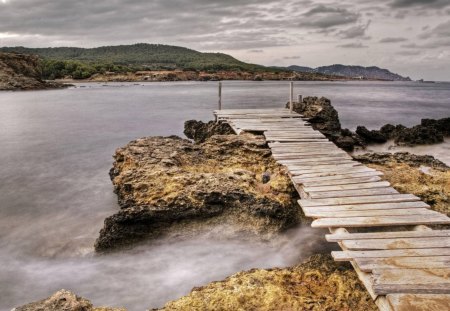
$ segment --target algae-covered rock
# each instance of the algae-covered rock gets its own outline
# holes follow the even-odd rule
[[[114,165],[110,173],[121,209],[118,213],[106,219],[95,246],[97,251],[103,251],[131,244],[145,239],[158,237],[171,230],[178,230],[183,234],[176,226],[184,226],[220,216],[236,222],[244,229],[259,233],[280,231],[298,222],[300,209],[295,202],[297,195],[284,169],[274,161],[264,139],[260,136],[246,135],[214,135],[199,145],[178,137],[151,137],[139,139],[116,151]],[[271,180],[266,179],[268,173]]]
[[[237,273],[224,280],[193,289],[190,294],[177,300],[169,302],[159,311],[175,311],[188,310],[199,311],[214,310],[218,311],[239,310],[277,311],[284,310],[343,310],[347,311],[354,310],[362,310],[369,311],[378,309],[350,265],[336,264],[329,255],[314,255],[304,263],[293,267],[280,269],[255,269]]]

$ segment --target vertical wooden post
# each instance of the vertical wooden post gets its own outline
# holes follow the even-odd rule
[[[290,82],[290,103],[289,101],[290,105],[289,103],[290,113],[294,112],[293,111],[293,90],[294,92],[293,82]]]
[[[300,94],[298,94],[298,103],[302,103],[303,99],[303,96]]]
[[[219,82],[218,89],[218,110],[221,110],[222,108],[222,82]]]

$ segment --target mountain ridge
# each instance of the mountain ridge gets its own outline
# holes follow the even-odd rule
[[[357,65],[352,65],[334,64],[327,66],[322,66],[315,68],[310,67],[293,65],[286,67],[287,69],[292,70],[298,72],[305,72],[312,73],[312,72],[330,75],[344,76],[344,77],[360,79],[373,79],[377,80],[400,81],[411,81],[410,77],[404,77],[398,74],[392,72],[387,69],[382,68],[375,66],[370,66],[366,67]]]

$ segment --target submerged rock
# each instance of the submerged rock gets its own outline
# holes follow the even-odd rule
[[[368,130],[366,127],[362,126],[358,126],[356,130],[356,134],[357,134],[361,137],[368,143],[373,143],[371,142],[378,143],[383,143],[387,141],[387,137],[380,131],[374,130]]]
[[[52,83],[46,82],[41,79],[41,73],[39,65],[39,56],[11,53],[6,53],[0,52],[0,90],[31,90],[38,89],[59,88],[67,86],[65,85],[53,82]]]
[[[260,136],[245,135],[214,135],[201,144],[197,145],[188,140],[177,137],[151,137],[139,139],[116,151],[114,165],[110,172],[121,210],[113,216],[107,218],[95,245],[97,251],[104,251],[130,245],[141,240],[158,237],[180,226],[193,225],[197,222],[221,216],[236,222],[244,229],[254,232],[275,232],[286,228],[299,221],[299,208],[295,201],[297,194],[283,168],[274,161],[264,139]],[[270,180],[264,177],[265,172],[270,174]]]
[[[35,302],[19,307],[14,308],[12,311],[127,311],[123,309],[101,307],[99,308],[93,307],[92,303],[88,300],[78,296],[71,292],[66,290],[62,289],[51,296],[43,300]]]
[[[205,123],[201,121],[193,120],[189,120],[185,122],[184,133],[188,138],[193,139],[196,143],[200,143],[204,142],[208,138],[214,135],[223,135],[234,134],[234,132],[230,126],[226,123],[211,121]]]
[[[349,264],[338,264],[328,255],[315,255],[304,263],[293,267],[280,269],[255,269],[237,273],[220,282],[213,282],[205,286],[194,288],[189,295],[168,303],[159,311],[204,310],[256,310],[263,311],[298,310],[378,310],[375,304],[354,271]]]

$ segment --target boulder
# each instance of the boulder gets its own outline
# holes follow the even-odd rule
[[[366,127],[362,126],[358,126],[356,130],[356,134],[363,138],[366,143],[383,143],[387,141],[387,137],[380,131],[374,130],[368,130]]]
[[[93,307],[90,301],[81,297],[80,297],[69,291],[62,289],[54,294],[50,297],[46,299],[28,304],[17,308],[13,309],[13,311],[94,311]]]

